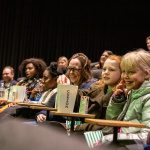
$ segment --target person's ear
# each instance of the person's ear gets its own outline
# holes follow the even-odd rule
[[[145,71],[145,78],[146,80],[150,79],[150,71]]]

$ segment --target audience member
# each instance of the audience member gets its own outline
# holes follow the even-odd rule
[[[77,53],[75,54],[70,58],[68,68],[67,66],[67,71],[66,75],[63,75],[59,76],[58,81],[57,79],[58,83],[65,84],[69,84],[78,85],[79,87],[79,89],[86,89],[90,88],[90,85],[96,81],[96,80],[92,78],[90,66],[90,62],[88,58],[85,54],[81,53]]]
[[[9,86],[16,85],[17,81],[15,80],[14,79],[14,71],[13,67],[9,66],[5,66],[3,69],[2,74],[2,81],[1,79],[0,84],[3,83],[4,83],[4,88],[7,88],[5,89],[9,88],[11,87]]]
[[[96,64],[91,68],[92,70],[91,69],[92,75],[93,77],[99,79],[101,79],[101,74],[103,65],[105,61],[109,56],[113,54],[113,52],[109,50],[104,50],[104,51],[100,57],[98,64]]]
[[[11,98],[11,93],[10,95],[11,91],[11,88],[12,86],[17,84],[17,82],[18,81],[14,80],[14,71],[13,67],[9,66],[5,66],[3,69],[2,74],[2,80],[0,80],[0,87],[3,87],[5,90],[4,102],[2,99],[0,103],[1,105],[5,104],[5,102]]]
[[[67,70],[68,65],[68,61],[67,57],[63,56],[60,56],[57,61],[57,66],[59,71],[59,69],[64,71],[62,72],[65,74]]]
[[[89,96],[89,105],[88,112],[89,114],[93,114],[97,115],[94,117],[97,118],[101,119],[105,118],[105,111],[109,102],[110,98],[115,90],[116,86],[120,81],[121,77],[121,68],[120,70],[121,57],[116,55],[112,55],[108,57],[105,62],[102,69],[102,79],[96,82],[91,85],[91,89],[86,91],[84,90],[80,91],[80,93],[86,96]],[[85,123],[77,126],[76,127],[76,131],[85,130],[83,131],[92,130],[96,130],[102,128],[102,127]]]
[[[19,78],[19,83],[18,81],[17,85],[25,85],[27,89],[27,98],[30,98],[31,91],[34,89],[39,82],[39,79],[42,78],[43,74],[43,70],[44,71],[46,67],[46,63],[41,59],[39,58],[31,58],[23,60],[19,67],[20,75],[21,73],[21,78]]]
[[[39,101],[43,103],[47,106],[50,107],[54,107],[55,105],[56,94],[57,90],[56,91],[57,83],[57,78],[61,73],[62,75],[62,72],[58,72],[57,68],[57,64],[51,63],[49,67],[47,67],[43,74],[42,83],[43,81],[43,86],[44,94],[43,92],[42,96]],[[47,112],[43,110],[38,113],[36,117],[38,123],[39,122],[43,122],[47,120],[45,119],[50,120],[60,121],[61,117],[54,117],[50,116],[50,118],[46,118],[46,114]],[[53,91],[53,95],[52,93]]]
[[[146,43],[147,49],[150,53],[150,36],[146,37]]]

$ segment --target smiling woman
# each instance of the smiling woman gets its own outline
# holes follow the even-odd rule
[[[78,85],[79,87],[79,89],[88,89],[92,83],[96,81],[95,79],[92,79],[90,67],[90,62],[88,58],[85,54],[81,53],[77,53],[73,55],[69,60],[69,66],[68,64],[66,75],[59,76],[58,81],[58,83],[60,83],[64,84],[69,83],[74,85]]]

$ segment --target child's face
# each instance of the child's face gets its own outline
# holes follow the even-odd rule
[[[147,75],[148,74],[139,68],[137,66],[135,69],[123,70],[122,68],[122,77],[125,82],[125,85],[128,90],[134,89],[138,89],[142,84],[145,80]]]
[[[102,72],[102,78],[105,84],[112,87],[116,86],[119,81],[120,81],[121,75],[120,64],[114,60],[108,59],[107,59],[104,64]]]

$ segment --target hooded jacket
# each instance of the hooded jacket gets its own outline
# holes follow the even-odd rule
[[[111,99],[106,112],[106,118],[109,119],[113,119],[117,118],[117,120],[132,121],[130,122],[142,123],[146,125],[148,127],[146,128],[134,128],[136,127],[121,128],[121,132],[126,134],[128,139],[139,139],[145,141],[147,137],[147,135],[150,130],[150,80],[145,80],[147,81],[144,81],[140,88],[135,90],[131,90],[128,95],[126,100],[119,103],[116,102]]]

